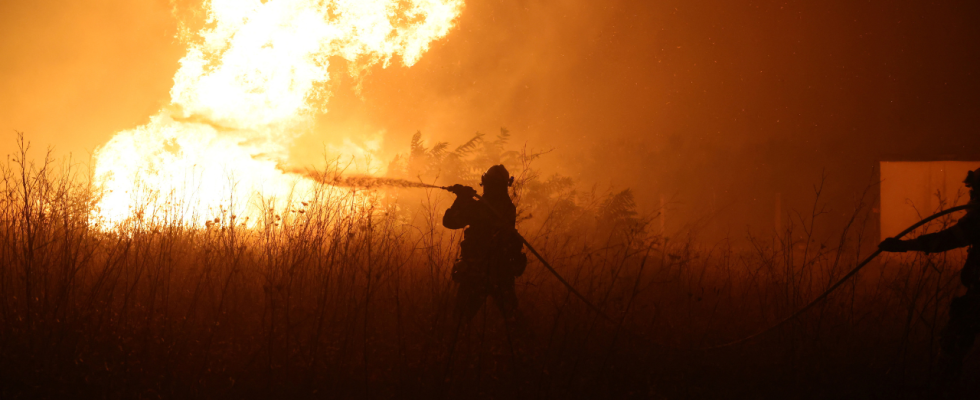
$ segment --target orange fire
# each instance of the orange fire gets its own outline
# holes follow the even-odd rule
[[[105,190],[94,217],[102,224],[120,223],[135,215],[176,214],[184,223],[201,224],[225,210],[240,217],[258,216],[264,208],[259,203],[275,198],[282,207],[287,207],[286,198],[297,202],[315,186],[313,181],[300,175],[283,172],[275,166],[288,161],[288,148],[294,139],[312,128],[314,113],[321,111],[330,95],[324,84],[329,81],[328,66],[332,56],[347,60],[351,76],[377,64],[387,67],[398,54],[405,66],[412,66],[428,49],[430,43],[447,35],[463,6],[462,0],[211,0],[207,3],[208,25],[198,33],[181,60],[171,91],[171,104],[154,115],[146,125],[118,133],[95,153],[95,182]],[[347,139],[343,148],[351,157],[370,155],[376,148],[356,146]]]

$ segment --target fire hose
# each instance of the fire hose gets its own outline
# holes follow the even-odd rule
[[[872,260],[882,253],[882,249],[878,249],[866,258],[833,285],[796,312],[765,329],[756,333],[740,339],[719,345],[702,349],[705,350],[714,350],[734,346],[746,342],[770,332],[790,321],[798,317],[818,303],[825,299],[831,293],[855,275]],[[974,205],[969,204],[950,208],[934,214],[914,224],[895,236],[896,240],[900,238],[929,222],[945,215],[972,207]]]

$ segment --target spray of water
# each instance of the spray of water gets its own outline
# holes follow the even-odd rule
[[[432,188],[445,189],[444,187],[403,179],[394,178],[378,177],[363,175],[351,175],[345,176],[335,173],[296,169],[282,170],[284,172],[301,175],[318,182],[324,184],[337,187],[367,189],[394,188]]]

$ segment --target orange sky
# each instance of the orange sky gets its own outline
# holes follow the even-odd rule
[[[0,9],[3,20],[0,24],[0,53],[4,61],[0,64],[0,118],[0,130],[5,131],[0,148],[6,154],[13,149],[13,130],[23,131],[39,149],[49,145],[83,156],[110,138],[114,132],[140,125],[168,101],[172,77],[184,48],[175,40],[176,24],[167,1],[42,1],[3,2]]]
[[[677,202],[677,214],[697,218],[704,207],[744,207],[732,226],[769,216],[774,192],[782,192],[786,206],[805,205],[822,170],[826,170],[842,203],[867,181],[872,166],[882,158],[978,158],[980,67],[980,7],[971,1],[928,3],[764,1],[526,1],[470,0],[453,32],[439,42],[413,67],[376,68],[364,79],[362,93],[355,93],[350,77],[334,79],[327,114],[318,117],[316,132],[301,139],[293,151],[299,161],[316,160],[323,143],[342,134],[354,136],[384,132],[386,154],[402,151],[416,129],[432,140],[459,141],[477,131],[494,133],[503,126],[531,148],[556,150],[541,166],[590,182],[634,187],[648,207],[664,193]],[[170,100],[168,91],[184,48],[175,37],[178,26],[169,1],[44,1],[0,3],[0,133],[0,152],[12,151],[14,130],[24,131],[37,147],[48,146],[83,157],[120,130],[139,126]]]

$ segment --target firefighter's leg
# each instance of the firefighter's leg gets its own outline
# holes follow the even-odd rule
[[[467,282],[463,282],[458,286],[455,308],[455,313],[462,323],[468,323],[476,315],[483,304],[487,296],[486,290],[479,285]]]
[[[487,297],[487,292],[485,286],[464,280],[458,286],[454,313],[456,321],[448,355],[445,374],[445,379],[448,383],[452,377],[452,369],[454,356],[457,342],[463,326],[468,324],[478,312]]]
[[[463,326],[469,323],[479,310],[487,295],[485,290],[470,282],[463,281],[458,286],[454,313],[455,317],[455,328],[452,337],[448,354],[444,379],[445,382],[450,382],[452,378],[453,362],[457,343]],[[439,397],[446,397],[444,394]],[[454,267],[454,276],[456,271]]]
[[[517,329],[520,334],[526,334],[526,321],[521,311],[518,306],[518,302],[513,277],[500,283],[494,287],[493,299],[496,305],[507,322],[512,326]]]
[[[496,305],[504,317],[508,319],[512,319],[517,314],[518,310],[517,306],[518,302],[513,280],[509,282],[504,282],[495,286],[493,297]]]
[[[980,292],[969,291],[966,295],[954,298],[950,305],[948,322],[941,334],[941,353],[938,361],[939,385],[942,391],[954,391],[959,379],[964,359],[970,350],[980,329]]]
[[[493,294],[494,302],[504,318],[506,332],[516,379],[522,384],[530,384],[530,381],[539,369],[535,364],[533,340],[527,322],[518,306],[518,302],[513,277],[495,286]]]

